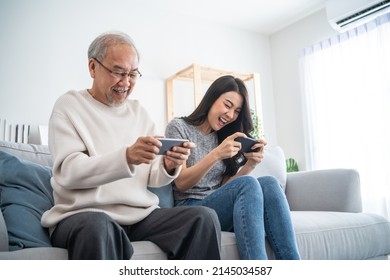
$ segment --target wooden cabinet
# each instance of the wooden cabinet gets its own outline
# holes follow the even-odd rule
[[[172,118],[176,117],[174,99],[174,82],[178,80],[184,80],[193,83],[193,100],[195,107],[199,104],[205,92],[202,89],[202,83],[207,82],[211,83],[222,75],[231,75],[242,79],[245,83],[249,82],[254,86],[252,91],[248,87],[248,92],[252,92],[252,97],[250,95],[250,100],[252,99],[254,104],[251,107],[260,119],[262,119],[262,109],[260,87],[260,75],[257,73],[242,73],[217,69],[208,67],[201,66],[196,64],[193,64],[178,72],[166,80],[166,86],[167,98],[166,102],[167,106],[167,121],[169,122]]]

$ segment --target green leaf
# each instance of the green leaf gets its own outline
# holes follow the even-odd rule
[[[256,114],[254,110],[251,110],[251,113],[253,125],[253,130],[250,132],[253,138],[257,139],[261,139],[264,135],[263,134],[262,127],[262,123],[260,119],[257,114]]]
[[[293,158],[289,158],[287,159],[286,160],[286,171],[289,172],[295,172],[299,171],[299,168],[297,163]]]

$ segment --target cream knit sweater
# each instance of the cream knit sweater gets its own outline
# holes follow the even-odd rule
[[[147,186],[156,187],[169,184],[178,174],[181,169],[177,169],[174,175],[170,176],[166,171],[163,164],[162,156],[158,156],[151,165],[144,164],[128,166],[126,158],[126,147],[132,145],[138,137],[156,135],[155,126],[145,109],[135,100],[128,100],[121,107],[109,107],[95,100],[87,91],[71,91],[65,94],[58,99],[53,109],[49,124],[49,146],[54,158],[53,175],[51,182],[54,193],[54,206],[43,214],[41,221],[44,227],[53,227],[61,220],[71,215],[84,211],[101,211],[106,213],[121,224],[133,224],[143,219],[158,206],[158,197],[154,194],[147,190]]]

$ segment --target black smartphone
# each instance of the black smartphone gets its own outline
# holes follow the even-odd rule
[[[162,147],[161,145],[158,155],[163,155],[174,146],[183,146],[181,145],[185,142],[188,142],[188,140],[184,139],[163,138],[162,138],[156,138],[162,143]]]
[[[250,152],[254,152],[258,150],[259,149],[254,149],[253,151],[252,146],[257,143],[258,143],[258,141],[252,138],[248,137],[238,137],[234,140],[241,143],[241,152],[246,153]]]

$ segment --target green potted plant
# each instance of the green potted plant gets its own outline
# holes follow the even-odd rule
[[[264,137],[261,119],[258,116],[253,109],[252,111],[251,109],[251,113],[253,124],[253,129],[251,132],[252,137],[256,139],[259,139]],[[299,168],[297,163],[295,159],[291,158],[287,158],[289,159],[286,159],[286,171],[289,172],[295,172],[299,171]]]
[[[297,163],[294,158],[289,158],[287,159],[286,160],[286,171],[289,172],[295,172],[299,171],[299,168]]]
[[[254,110],[251,110],[251,113],[253,125],[253,129],[251,132],[252,137],[255,139],[259,139],[264,137],[263,132],[262,124],[261,120],[255,112]]]

